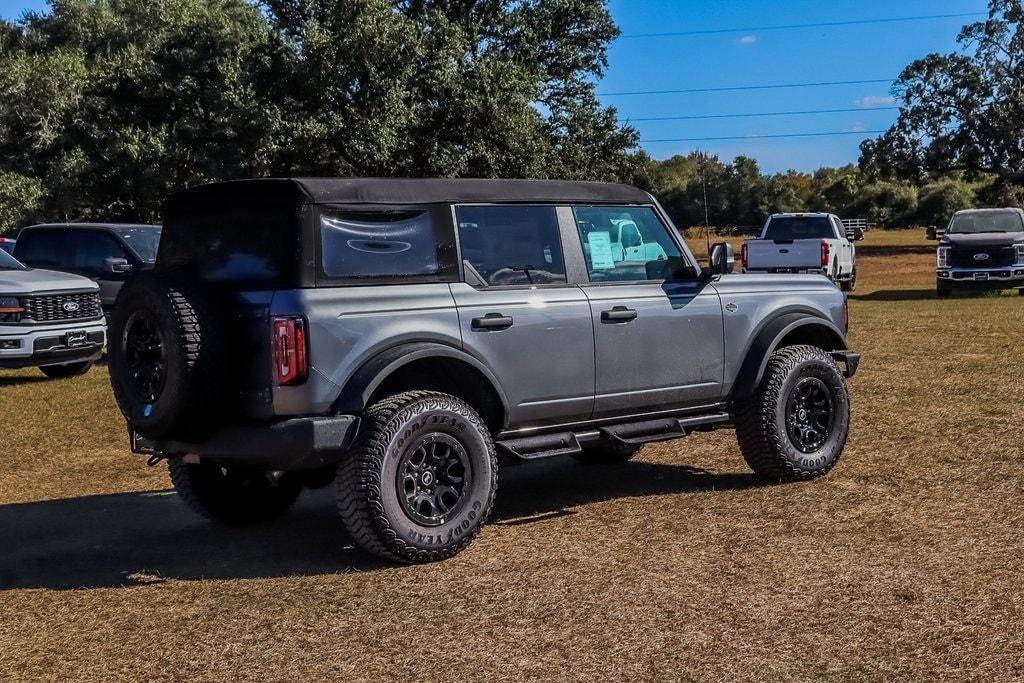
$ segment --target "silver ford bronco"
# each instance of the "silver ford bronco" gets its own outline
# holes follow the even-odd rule
[[[173,483],[185,503],[213,520],[232,523],[267,521],[284,513],[304,488],[335,484],[340,515],[350,536],[365,550],[393,561],[418,562],[448,558],[467,546],[486,522],[494,501],[499,463],[568,456],[589,464],[625,462],[646,443],[734,426],[742,455],[757,474],[773,482],[821,477],[837,463],[850,429],[850,400],[844,380],[856,371],[860,356],[846,347],[847,310],[844,295],[823,275],[732,275],[732,250],[726,243],[713,246],[709,266],[702,268],[653,196],[633,187],[602,183],[510,180],[380,179],[270,179],[221,183],[184,190],[169,198],[156,266],[129,279],[119,295],[110,323],[110,370],[113,389],[129,427],[133,451],[168,462]]]

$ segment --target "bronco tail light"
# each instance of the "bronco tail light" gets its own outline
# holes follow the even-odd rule
[[[275,385],[280,386],[289,386],[303,383],[308,377],[307,343],[305,319],[296,316],[272,317],[272,338]]]
[[[821,267],[828,267],[830,263],[830,246],[828,242],[822,240],[821,245],[821,259],[820,263]]]
[[[742,270],[746,270],[748,266],[748,245],[745,241],[741,247],[741,266]]]

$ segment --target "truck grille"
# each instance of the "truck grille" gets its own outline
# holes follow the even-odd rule
[[[29,296],[22,299],[24,310],[23,318],[37,323],[82,320],[98,318],[101,314],[101,307],[98,293],[93,292]]]
[[[1015,251],[1013,247],[969,248],[960,248],[954,247],[951,253],[951,266],[962,268],[995,268],[1011,266],[1015,261]],[[989,257],[978,260],[974,257],[979,254],[984,254]]]

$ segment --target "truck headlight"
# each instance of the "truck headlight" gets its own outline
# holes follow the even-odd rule
[[[1024,264],[1024,244],[1015,244],[1015,253],[1016,257],[1015,259],[1015,263],[1020,264]]]
[[[951,247],[939,247],[937,251],[937,268],[949,268]]]
[[[24,311],[20,301],[17,297],[9,296],[0,296],[0,323],[13,323],[20,322],[21,316]]]

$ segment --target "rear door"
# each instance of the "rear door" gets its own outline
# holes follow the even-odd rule
[[[648,277],[647,263],[682,257],[682,252],[672,232],[652,207],[574,206],[573,214],[589,280],[582,288],[589,300],[595,336],[596,389],[594,418],[626,413],[643,413],[713,403],[720,399],[723,379],[723,315],[718,292],[697,278],[672,282]],[[620,225],[636,225],[643,250],[617,249],[612,242]]]
[[[593,407],[595,370],[593,329],[589,301],[578,286],[568,284],[556,210],[553,206],[466,205],[455,208],[465,281],[451,285],[458,312],[465,349],[486,364],[501,381],[509,403],[511,428],[589,418]]]

